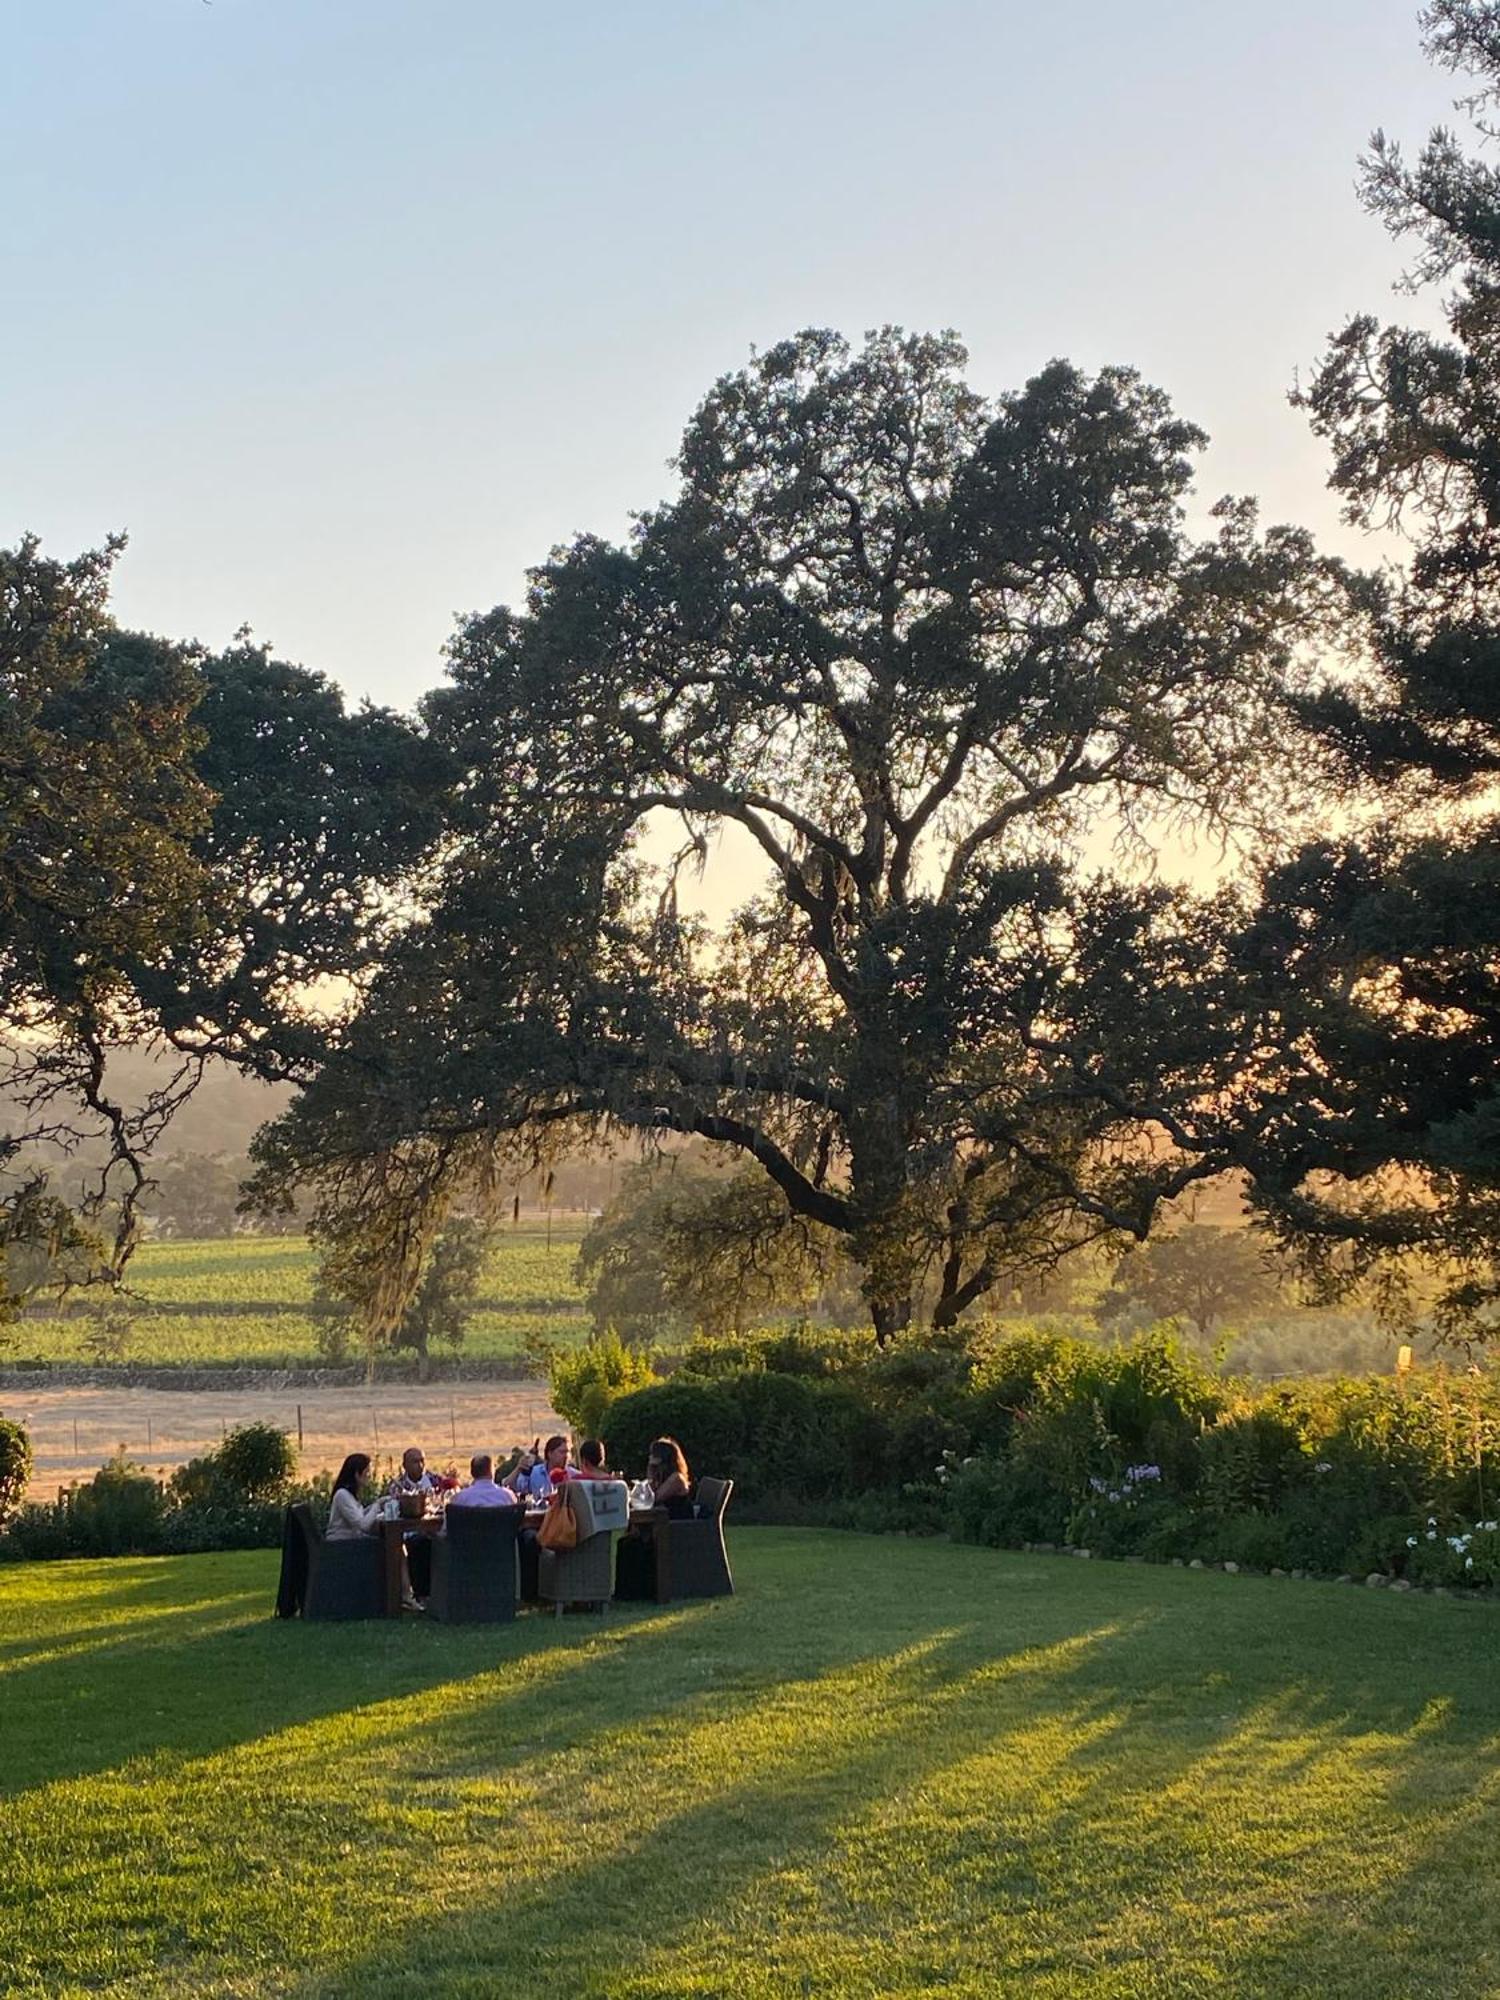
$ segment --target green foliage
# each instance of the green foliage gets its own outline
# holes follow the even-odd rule
[[[395,1349],[409,1348],[425,1356],[439,1340],[455,1348],[461,1345],[479,1294],[490,1233],[485,1223],[470,1215],[453,1215],[444,1224],[426,1258],[417,1288],[391,1338]]]
[[[156,1479],[121,1455],[109,1461],[92,1479],[67,1490],[50,1506],[26,1506],[11,1521],[4,1536],[12,1552],[32,1556],[55,1555],[111,1556],[152,1553],[160,1550],[168,1500]]]
[[[729,1383],[706,1383],[672,1380],[637,1389],[610,1403],[602,1418],[613,1463],[629,1477],[643,1476],[650,1444],[658,1436],[671,1435],[680,1441],[695,1479],[702,1471],[721,1476],[740,1461],[744,1432],[740,1407]]]
[[[295,1454],[287,1434],[271,1424],[251,1423],[233,1429],[216,1450],[179,1466],[164,1486],[122,1455],[108,1462],[94,1478],[65,1490],[55,1502],[28,1505],[13,1514],[0,1538],[0,1558],[58,1559],[63,1557],[194,1552],[209,1549],[275,1545],[281,1537],[284,1507],[292,1497],[308,1497],[313,1488],[294,1489]]]
[[[836,1372],[783,1372],[766,1364],[772,1335],[703,1352],[698,1368],[610,1404],[604,1420],[618,1462],[638,1469],[653,1435],[678,1435],[694,1470],[734,1476],[742,1508],[757,1518],[946,1530],[959,1539],[1004,1546],[1029,1541],[1082,1544],[1095,1552],[1328,1572],[1407,1571],[1406,1540],[1420,1519],[1480,1521],[1500,1482],[1500,1380],[1431,1370],[1415,1378],[1313,1381],[1256,1391],[1222,1376],[1161,1329],[1107,1349],[1043,1327],[1009,1332],[995,1322],[935,1351],[904,1342],[846,1357]]]
[[[16,1421],[0,1417],[0,1527],[14,1513],[21,1503],[33,1466],[33,1455],[29,1436],[23,1425]]]
[[[836,1329],[803,1322],[786,1328],[762,1328],[747,1333],[718,1336],[699,1334],[689,1342],[674,1373],[678,1379],[706,1380],[750,1370],[768,1370],[779,1374],[824,1377],[870,1361],[876,1350],[869,1329]]]
[[[625,1342],[611,1329],[595,1333],[583,1347],[553,1357],[550,1374],[550,1394],[553,1408],[582,1436],[600,1436],[611,1402],[653,1383],[656,1375],[648,1358]]]
[[[178,1238],[223,1238],[232,1235],[237,1228],[241,1183],[248,1170],[248,1162],[204,1153],[182,1153],[152,1164],[154,1186],[145,1204],[162,1235]]]

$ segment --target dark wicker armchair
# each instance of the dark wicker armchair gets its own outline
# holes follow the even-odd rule
[[[707,1477],[699,1479],[695,1490],[696,1518],[670,1524],[670,1585],[672,1598],[710,1597],[733,1594],[734,1588],[724,1539],[723,1520],[733,1489],[734,1481]]]
[[[431,1590],[427,1606],[428,1614],[443,1622],[481,1624],[514,1620],[517,1603],[517,1542],[524,1515],[519,1507],[449,1506],[444,1533],[432,1542]]]
[[[629,1524],[628,1489],[622,1481],[577,1480],[563,1485],[556,1503],[570,1506],[577,1522],[578,1540],[574,1549],[566,1551],[541,1550],[538,1571],[538,1591],[542,1601],[554,1603],[559,1615],[567,1603],[589,1603],[605,1609],[613,1596],[612,1542],[614,1534]]]
[[[301,1609],[308,1620],[335,1621],[380,1618],[386,1614],[383,1551],[377,1536],[328,1542],[320,1533],[309,1507],[299,1503],[289,1511],[301,1534],[306,1562],[306,1580]]]

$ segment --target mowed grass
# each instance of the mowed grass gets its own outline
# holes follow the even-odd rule
[[[309,1307],[317,1259],[304,1239],[248,1237],[144,1244],[130,1265],[129,1286],[139,1302],[121,1359],[129,1363],[186,1366],[226,1364],[275,1368],[316,1365],[321,1359]],[[483,1361],[518,1358],[538,1339],[567,1344],[586,1337],[588,1323],[572,1273],[584,1224],[572,1215],[548,1232],[534,1226],[499,1231],[489,1256],[479,1303],[459,1353]],[[26,1319],[11,1329],[6,1359],[83,1362],[99,1359],[89,1348],[90,1318],[82,1312]]]
[[[1491,1608],[1327,1586],[1016,1556],[915,1541],[748,1529],[731,1538],[740,1594],[732,1600],[466,1631],[429,1625],[282,1626],[267,1618],[276,1562],[265,1554],[40,1566],[0,1573],[1,1961],[11,1996],[106,1993],[433,1999],[553,1991],[577,2000],[1025,1994],[1029,1996],[1477,1996],[1500,1991],[1498,1615]]]

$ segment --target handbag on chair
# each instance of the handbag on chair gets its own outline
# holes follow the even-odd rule
[[[559,1553],[574,1550],[578,1541],[578,1530],[576,1518],[563,1488],[559,1488],[552,1500],[538,1534],[538,1543],[541,1548]]]

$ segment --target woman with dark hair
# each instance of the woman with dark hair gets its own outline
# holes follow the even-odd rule
[[[693,1518],[688,1465],[680,1444],[672,1437],[659,1437],[649,1446],[646,1478],[652,1492],[652,1505],[663,1509],[669,1521]],[[636,1521],[619,1539],[616,1560],[616,1597],[628,1600],[655,1599],[657,1549],[652,1525],[649,1521]]]
[[[351,1540],[376,1532],[382,1516],[382,1502],[380,1497],[366,1507],[359,1500],[359,1491],[372,1462],[369,1454],[355,1452],[346,1456],[335,1479],[325,1540]],[[401,1555],[402,1601],[404,1609],[420,1612],[423,1607],[413,1592],[407,1554],[404,1548]]]
[[[653,1504],[667,1510],[670,1519],[691,1518],[690,1477],[687,1461],[679,1443],[672,1437],[660,1437],[651,1444],[648,1455],[646,1478],[653,1491]]]
[[[331,1540],[353,1539],[374,1531],[381,1517],[381,1504],[378,1499],[367,1507],[360,1504],[359,1490],[372,1462],[368,1454],[356,1452],[346,1456],[335,1478],[325,1539]]]

